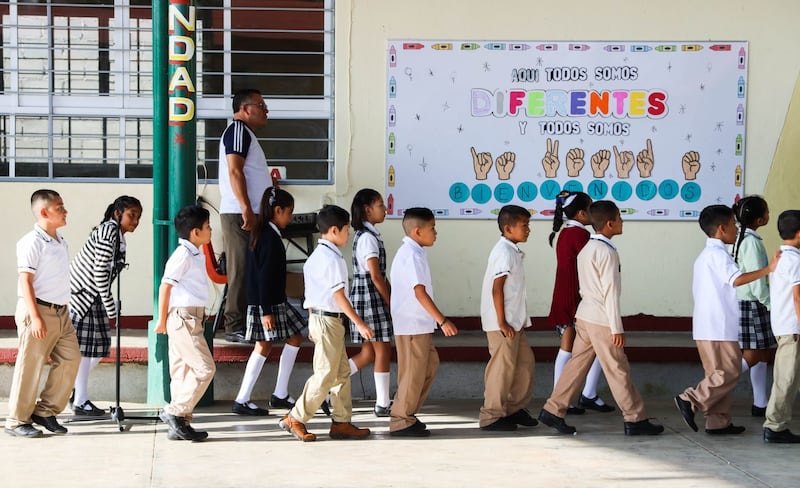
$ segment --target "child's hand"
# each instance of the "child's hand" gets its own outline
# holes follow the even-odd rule
[[[503,323],[498,325],[502,334],[507,338],[512,338],[516,335],[516,331],[506,323]]]
[[[47,335],[47,330],[45,325],[41,317],[31,317],[31,323],[30,327],[32,336],[37,339],[44,339]]]
[[[441,329],[445,336],[449,337],[454,336],[458,333],[458,330],[454,323],[449,319],[446,319],[444,323],[441,325]]]
[[[783,251],[777,250],[774,255],[773,258],[769,264],[769,272],[774,272],[776,268],[778,260],[780,259],[781,253]]]
[[[617,347],[620,348],[624,347],[625,343],[625,338],[624,333],[620,333],[622,334],[612,334],[612,344]]]
[[[275,326],[275,319],[273,314],[268,314],[270,315],[262,315],[261,322],[262,320],[262,324],[266,330],[274,330]]]
[[[362,337],[366,339],[370,339],[374,338],[374,333],[373,329],[370,328],[363,322],[356,324],[359,332]]]
[[[155,331],[158,334],[165,334],[167,333],[166,322],[167,321],[159,319],[156,324]]]

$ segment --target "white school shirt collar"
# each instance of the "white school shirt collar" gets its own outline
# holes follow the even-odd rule
[[[321,237],[318,241],[319,245],[327,248],[339,257],[339,258],[344,259],[343,255],[339,249],[335,244],[328,240]]]
[[[578,227],[588,231],[587,227],[579,221],[570,219],[566,221],[565,226],[566,227]]]
[[[615,245],[610,239],[605,236],[601,234],[591,234],[590,239],[598,240],[603,242],[610,246],[610,247],[616,251],[618,249]]]
[[[402,242],[408,244],[414,252],[422,253],[426,253],[424,249],[421,245],[411,238],[407,236],[403,236]]]
[[[56,240],[51,236],[41,227],[37,224],[34,224],[33,229],[41,239],[42,239],[46,242],[50,242]],[[59,243],[63,243],[63,238],[56,230],[57,240]]]
[[[371,223],[367,221],[363,222],[365,229],[366,229],[375,234],[379,236],[381,235],[380,233],[375,226]]]
[[[268,222],[271,228],[276,232],[278,236],[282,237],[282,234],[279,228],[271,221]]]
[[[762,239],[753,229],[747,228],[745,230],[745,234],[748,234],[753,236],[760,240],[762,240]]]
[[[506,237],[505,236],[501,236],[501,241],[505,243],[509,246],[520,255],[524,258],[525,257],[525,253],[518,247],[517,243],[515,243]]]
[[[190,252],[192,256],[196,256],[202,252],[190,241],[186,239],[180,238],[179,239],[179,244],[183,246]]]

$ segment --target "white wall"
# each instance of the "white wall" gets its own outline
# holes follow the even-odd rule
[[[781,0],[758,2],[739,0],[673,1],[666,4],[628,0],[555,2],[451,0],[349,0],[336,3],[336,185],[332,186],[287,187],[296,196],[298,212],[314,211],[325,197],[348,209],[353,193],[364,186],[383,190],[386,44],[387,38],[563,40],[746,40],[750,43],[745,190],[749,193],[762,193],[800,65],[795,46],[800,45],[800,2]],[[90,230],[100,220],[106,205],[123,192],[141,198],[146,212],[139,229],[128,237],[130,270],[123,277],[123,314],[144,315],[152,312],[152,264],[151,185],[122,184],[69,184],[43,181],[39,183],[0,183],[0,202],[7,215],[0,251],[6,258],[0,261],[0,315],[13,315],[16,291],[15,241],[32,227],[32,218],[28,208],[29,194],[39,187],[51,187],[62,193],[70,214],[64,232],[75,254]],[[687,316],[691,314],[691,263],[706,239],[696,224],[631,222],[618,240],[623,266],[623,315],[642,313],[664,316]],[[429,251],[437,302],[449,316],[478,315],[480,285],[487,255],[498,235],[496,223],[443,221],[438,223],[439,240]],[[546,243],[550,225],[535,221],[530,242],[522,246],[527,255],[528,302],[531,315],[547,315],[551,295],[555,256]],[[390,257],[395,253],[402,235],[398,221],[391,221],[381,227]],[[218,202],[216,187],[197,187],[212,202]],[[214,242],[221,249],[219,231]]]

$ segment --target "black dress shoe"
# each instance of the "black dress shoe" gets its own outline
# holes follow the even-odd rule
[[[484,426],[480,426],[480,429],[486,431],[512,431],[517,430],[517,424],[503,417],[490,424]]]
[[[193,440],[193,433],[186,427],[185,418],[172,415],[163,410],[159,414],[160,419],[169,427],[168,438],[169,438],[171,432],[173,436],[177,436],[180,440]]]
[[[766,411],[766,407],[759,407],[755,405],[752,405],[751,410],[751,416],[754,417],[761,418],[765,418]]]
[[[624,429],[625,435],[631,436],[648,435],[656,435],[660,434],[664,431],[664,427],[661,425],[652,424],[649,420],[646,419],[638,422],[624,422]]]
[[[240,415],[255,416],[267,416],[269,413],[267,409],[261,408],[250,402],[244,403],[233,402],[231,409],[233,413]]]
[[[38,415],[32,414],[31,419],[36,423],[44,427],[51,432],[58,434],[65,434],[69,431],[63,425],[59,424],[55,416],[43,417]]]
[[[696,432],[699,430],[694,420],[694,412],[691,403],[683,399],[678,396],[674,398],[676,406],[681,414],[685,422],[690,428]]]
[[[737,435],[742,433],[746,430],[744,426],[736,426],[731,423],[727,426],[723,428],[713,429],[705,429],[705,433],[712,435]]]
[[[616,409],[612,406],[607,404],[600,404],[596,403],[600,396],[596,396],[593,398],[588,398],[581,394],[579,398],[578,405],[582,408],[588,410],[593,410],[605,413],[614,411]]]
[[[391,407],[392,407],[391,402],[388,407],[381,406],[376,403],[374,407],[374,413],[376,417],[390,417]]]
[[[33,438],[42,437],[44,432],[34,427],[30,424],[22,424],[13,429],[7,428],[4,429],[7,434],[18,437]]]
[[[538,420],[543,424],[556,429],[559,432],[563,434],[568,434],[575,435],[577,430],[573,427],[566,424],[563,418],[557,416],[542,408],[539,415]]]
[[[505,417],[509,421],[514,423],[514,424],[531,427],[538,425],[538,421],[532,417],[527,409],[521,409],[514,413]]]
[[[427,430],[425,424],[417,420],[417,422],[406,428],[400,430],[394,431],[390,431],[390,436],[397,437],[426,437],[430,436],[431,432]]]
[[[83,416],[100,417],[105,416],[106,412],[100,409],[94,405],[91,401],[88,400],[81,405],[82,406],[73,407],[73,413],[77,416]]]
[[[774,431],[768,428],[763,428],[763,439],[765,443],[800,443],[800,436],[794,434],[788,429],[780,431]]]
[[[290,395],[287,394],[287,396],[283,398],[280,398],[273,394],[272,396],[271,394],[270,405],[273,409],[274,408],[292,409],[295,404],[295,400],[292,399]]]
[[[186,424],[185,426],[192,436],[191,442],[198,442],[206,440],[208,437],[208,431],[196,430],[189,424]]]
[[[569,415],[582,415],[585,413],[585,409],[571,405],[569,405],[566,413]]]
[[[233,343],[251,343],[252,341],[247,340],[245,334],[241,331],[237,331],[235,332],[225,333],[225,341]]]

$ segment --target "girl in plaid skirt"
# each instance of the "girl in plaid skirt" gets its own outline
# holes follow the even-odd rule
[[[126,246],[124,235],[137,229],[142,212],[140,200],[130,196],[121,196],[108,206],[101,223],[93,229],[89,237],[70,265],[70,296],[69,309],[81,351],[81,360],[71,401],[75,415],[100,416],[105,412],[93,405],[88,396],[88,378],[91,371],[100,361],[110,353],[110,326],[117,315],[116,302],[111,290],[112,282],[125,264]]]
[[[755,417],[764,417],[768,399],[767,374],[767,362],[770,356],[769,349],[776,347],[776,340],[772,332],[770,320],[770,297],[767,276],[745,285],[736,288],[740,311],[740,326],[739,341],[742,352],[742,374],[749,369],[753,393],[753,403],[750,414]],[[733,205],[733,209],[740,227],[737,240],[732,249],[732,256],[743,273],[760,269],[768,264],[768,257],[760,236],[755,232],[758,228],[767,224],[769,220],[769,210],[767,202],[761,196],[748,196]]]
[[[373,189],[362,189],[355,194],[351,207],[352,228],[356,231],[353,244],[353,279],[349,297],[354,309],[374,331],[375,337],[366,341],[352,323],[350,328],[352,342],[362,344],[360,352],[349,360],[352,375],[365,366],[374,362],[374,379],[376,387],[376,402],[374,408],[375,416],[388,417],[390,410],[390,372],[389,368],[393,330],[389,309],[390,297],[389,285],[386,276],[386,255],[382,238],[375,225],[384,222],[386,209],[382,195]]]
[[[295,199],[286,191],[273,187],[268,187],[262,197],[256,224],[251,232],[250,243],[247,254],[246,278],[248,298],[246,336],[247,340],[255,342],[255,347],[249,358],[238,395],[231,409],[235,414],[264,416],[268,414],[268,410],[259,407],[251,401],[251,395],[274,341],[285,341],[279,364],[277,381],[270,403],[273,408],[292,408],[295,400],[288,394],[288,384],[303,337],[302,332],[306,326],[300,314],[288,303],[286,293],[286,253],[280,231],[291,222]]]

